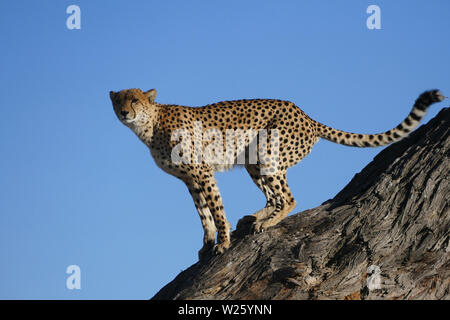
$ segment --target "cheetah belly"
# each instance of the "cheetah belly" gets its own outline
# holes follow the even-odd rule
[[[241,167],[244,165],[236,164],[210,164],[210,165],[214,172],[221,172],[228,171],[236,167]]]

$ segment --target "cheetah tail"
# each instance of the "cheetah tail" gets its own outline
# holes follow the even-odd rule
[[[422,118],[425,116],[426,112],[430,105],[436,102],[440,102],[445,98],[439,90],[430,90],[423,93],[417,98],[409,115],[396,127],[386,132],[375,134],[361,134],[346,132],[329,127],[318,122],[316,122],[318,135],[320,137],[336,143],[349,146],[364,147],[373,147],[386,145],[399,140],[408,135],[410,131],[416,128]]]

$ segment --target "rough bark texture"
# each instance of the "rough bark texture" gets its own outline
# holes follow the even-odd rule
[[[235,231],[231,247],[226,253],[201,263],[197,263],[181,273],[155,295],[152,299],[450,299],[450,217],[448,205],[449,195],[449,131],[450,109],[446,108],[427,124],[414,131],[410,136],[380,152],[369,165],[356,175],[348,185],[332,199],[318,207],[290,216],[274,227],[260,234],[242,236],[242,230]]]

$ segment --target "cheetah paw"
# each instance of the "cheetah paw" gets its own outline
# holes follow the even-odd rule
[[[264,225],[262,221],[258,221],[253,223],[251,229],[253,234],[261,233],[265,231],[265,229]]]
[[[230,244],[226,243],[215,244],[213,251],[215,255],[220,255],[224,253],[229,247],[229,245]]]

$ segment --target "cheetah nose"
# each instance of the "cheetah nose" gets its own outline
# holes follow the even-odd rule
[[[126,111],[121,111],[120,114],[125,118],[128,114],[130,112]]]

